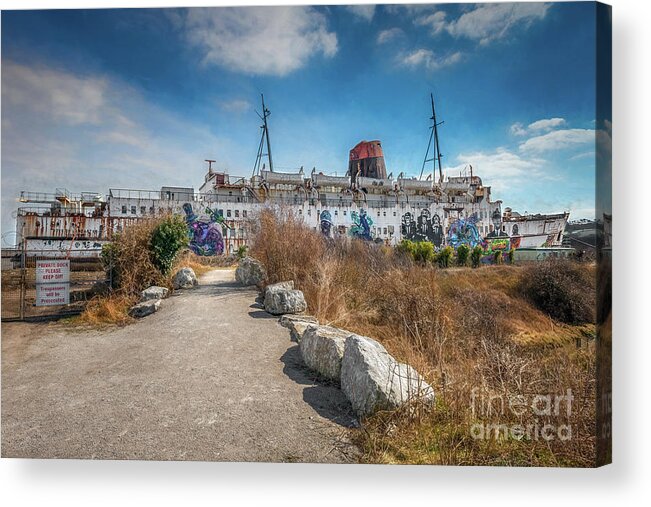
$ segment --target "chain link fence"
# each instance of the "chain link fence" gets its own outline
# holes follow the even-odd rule
[[[110,286],[107,273],[102,264],[100,255],[101,249],[91,250],[70,250],[65,252],[48,250],[37,251],[33,250],[26,251],[19,248],[14,249],[2,249],[1,262],[1,317],[3,321],[20,320],[33,320],[72,315],[82,312],[87,301],[96,295],[107,290]],[[56,300],[46,302],[44,297],[37,297],[37,264],[44,265],[38,261],[60,261],[69,259],[69,304],[53,304]]]

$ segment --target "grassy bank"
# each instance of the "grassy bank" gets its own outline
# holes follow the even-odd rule
[[[401,251],[360,241],[330,241],[288,214],[266,212],[261,215],[250,254],[265,263],[271,282],[292,279],[305,294],[310,312],[320,320],[381,341],[394,356],[415,366],[438,392],[435,410],[420,409],[381,413],[364,421],[358,436],[366,461],[388,463],[422,463],[480,465],[590,466],[594,463],[595,395],[594,314],[595,287],[593,266],[560,261],[523,266],[486,266],[475,269],[465,267],[442,269],[430,263],[417,263]]]

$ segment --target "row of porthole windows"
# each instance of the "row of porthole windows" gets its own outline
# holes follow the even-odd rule
[[[133,205],[129,209],[127,205],[122,205],[121,210],[121,214],[127,214],[130,210],[130,214],[134,215],[138,214],[138,210],[137,206]],[[240,210],[234,210],[226,209],[226,217],[230,218],[234,215],[235,219],[240,217]],[[141,215],[144,215],[148,212],[146,206],[140,206],[139,210]],[[243,218],[247,218],[247,210],[242,210],[241,215]],[[155,212],[155,208],[150,206],[149,210],[149,214],[153,215]],[[162,213],[166,210],[163,208],[158,208],[159,213]],[[224,210],[219,210],[219,214],[224,215]],[[173,208],[168,208],[167,211],[171,212]]]

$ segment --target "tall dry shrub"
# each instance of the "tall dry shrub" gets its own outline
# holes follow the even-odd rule
[[[122,294],[133,297],[146,288],[153,285],[169,286],[169,280],[161,272],[155,264],[149,248],[150,242],[154,231],[164,218],[141,220],[128,227],[116,236],[111,244],[103,252],[105,266],[113,278],[112,283],[113,287]]]
[[[519,287],[520,292],[539,309],[557,320],[570,324],[593,323],[595,319],[596,295],[596,280],[593,273],[581,265],[571,260],[550,258],[542,262],[533,263],[522,269]]]

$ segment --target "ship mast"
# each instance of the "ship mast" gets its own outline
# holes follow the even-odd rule
[[[269,170],[273,173],[273,165],[267,118],[271,115],[270,110],[266,108],[264,101],[264,95],[261,93],[262,111],[262,115],[257,113],[260,118],[263,122],[261,126],[262,131],[261,138],[254,166],[253,175],[259,174],[262,162],[262,158],[267,155],[269,163]],[[266,143],[267,154],[264,153],[265,143]]]
[[[427,163],[428,162],[433,161],[432,178],[435,179],[435,175],[437,163],[438,163],[439,179],[439,185],[443,182],[442,168],[441,161],[442,155],[440,152],[438,132],[438,126],[443,124],[443,121],[437,123],[433,94],[431,93],[431,100],[432,114],[431,119],[433,123],[431,127],[430,126],[431,131],[427,149],[423,163],[419,179],[422,179],[423,172]],[[433,154],[432,158],[428,158],[430,150],[432,147],[432,141],[434,141]]]

